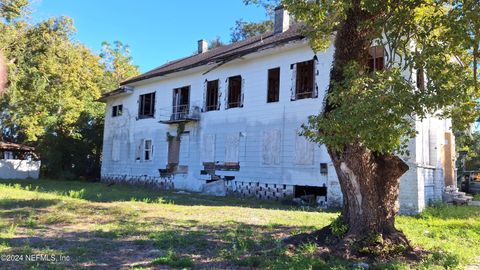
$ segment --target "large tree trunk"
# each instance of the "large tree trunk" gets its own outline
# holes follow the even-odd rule
[[[341,218],[347,224],[349,229],[342,242],[347,246],[356,246],[360,243],[367,244],[364,240],[373,235],[381,235],[386,244],[400,244],[409,247],[406,237],[400,232],[395,229],[394,223],[396,214],[398,210],[397,204],[400,177],[408,170],[408,166],[399,158],[393,155],[380,155],[368,150],[358,142],[353,142],[345,147],[339,152],[329,149],[329,153],[334,164],[340,183],[343,195],[343,209]],[[331,73],[330,86],[338,82],[342,82],[344,78],[343,73],[344,69],[351,61],[355,61],[366,66],[372,36],[375,36],[374,29],[365,26],[365,22],[372,20],[379,14],[365,14],[361,9],[358,1],[353,0],[353,5],[347,13],[346,19],[339,27],[336,35],[334,59]],[[324,114],[327,114],[341,104],[329,104],[328,95]],[[329,91],[340,91],[336,88],[330,87]],[[356,241],[356,245],[351,244]]]

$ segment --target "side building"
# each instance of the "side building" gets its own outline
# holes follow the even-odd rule
[[[342,195],[336,173],[325,147],[314,144],[299,135],[301,125],[306,122],[309,115],[321,113],[324,97],[329,82],[329,73],[333,57],[333,46],[324,52],[314,53],[297,26],[289,26],[287,11],[276,9],[275,31],[210,50],[204,40],[199,41],[197,54],[171,62],[122,83],[120,88],[105,94],[101,100],[107,103],[103,149],[102,181],[151,184],[159,188],[172,188],[200,192],[212,185],[222,185],[226,193],[270,199],[314,195],[319,203],[331,206],[341,206]],[[454,185],[454,142],[450,121],[431,118],[416,122],[418,136],[410,142],[410,156],[405,158],[410,168],[401,182],[399,202],[403,213],[418,213],[431,201],[440,200],[445,185]],[[369,61],[371,69],[382,69],[385,59],[383,47],[372,47]]]

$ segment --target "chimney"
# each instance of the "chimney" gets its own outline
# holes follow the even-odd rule
[[[287,10],[286,9],[285,10],[283,5],[279,5],[281,6],[276,7],[274,11],[275,12],[274,23],[274,34],[282,33],[288,30],[290,22],[289,19],[289,14]]]
[[[198,41],[198,54],[200,54],[208,51],[208,41],[204,39],[202,39]]]

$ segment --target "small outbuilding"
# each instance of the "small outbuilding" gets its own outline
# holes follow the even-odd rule
[[[31,178],[38,179],[40,170],[41,162],[35,152],[35,148],[28,146],[20,144],[6,142],[0,141],[0,179],[24,179]]]

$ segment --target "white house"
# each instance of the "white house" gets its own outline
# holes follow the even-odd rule
[[[0,179],[38,179],[40,170],[41,162],[35,153],[35,148],[28,146],[19,144],[0,141]]]
[[[105,94],[101,100],[107,103],[103,149],[102,180],[132,183],[147,183],[160,188],[172,188],[193,191],[206,191],[213,185],[228,193],[270,199],[278,199],[313,194],[320,202],[331,206],[340,205],[342,196],[337,176],[325,147],[316,145],[298,135],[301,124],[306,122],[308,116],[321,112],[333,56],[333,46],[324,52],[314,53],[297,26],[289,26],[288,13],[279,7],[276,14],[274,31],[242,41],[209,50],[206,41],[199,40],[197,54],[167,63],[155,69],[123,82],[119,89]],[[411,155],[405,159],[411,168],[401,180],[400,201],[401,211],[411,213],[419,212],[431,201],[440,200],[444,185],[454,185],[453,155],[453,138],[450,121],[432,118],[416,122],[418,136],[410,142]],[[384,68],[384,49],[373,46],[370,60],[371,68]]]

